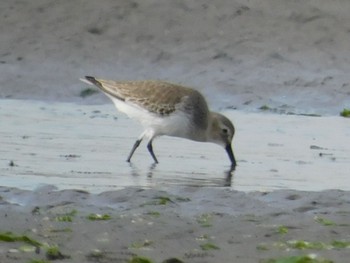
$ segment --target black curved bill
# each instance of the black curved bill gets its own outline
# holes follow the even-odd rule
[[[231,166],[234,167],[236,166],[236,162],[234,154],[232,150],[231,144],[227,144],[229,145],[226,145],[225,149],[229,157],[231,162]]]

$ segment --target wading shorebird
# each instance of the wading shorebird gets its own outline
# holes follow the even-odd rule
[[[113,102],[118,110],[126,114],[131,118],[138,119],[145,129],[133,146],[127,160],[129,163],[138,146],[144,138],[148,139],[147,148],[155,163],[159,163],[153,151],[152,142],[156,137],[164,135],[185,138],[196,141],[203,142],[212,142],[224,147],[230,159],[232,168],[236,167],[236,161],[232,149],[231,144],[235,131],[234,127],[230,120],[221,114],[209,111],[206,101],[202,95],[196,90],[186,87],[162,81],[115,81],[99,79],[87,75],[82,81],[95,85],[103,91]]]

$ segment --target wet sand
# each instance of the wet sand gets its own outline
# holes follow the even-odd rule
[[[350,255],[349,244],[350,194],[339,190],[316,192],[305,192],[290,190],[275,191],[270,193],[254,192],[249,194],[224,188],[182,187],[173,187],[166,191],[152,189],[146,190],[135,188],[105,192],[97,195],[86,192],[71,190],[57,191],[51,187],[40,188],[33,192],[1,187],[0,194],[2,198],[0,223],[2,231],[10,231],[15,235],[24,235],[44,244],[38,249],[23,242],[1,242],[0,253],[0,262],[28,262],[33,259],[46,259],[47,247],[56,246],[65,258],[54,262],[127,262],[135,256],[143,256],[158,262],[174,257],[184,262],[267,262],[268,259],[312,254],[318,258],[326,258],[335,262],[347,262]],[[107,220],[91,220],[91,214],[104,215]]]
[[[79,95],[83,87],[77,79],[86,75],[98,76],[108,79],[126,80],[141,79],[161,79],[197,88],[202,91],[216,109],[230,107],[252,111],[264,105],[279,109],[300,113],[337,114],[349,104],[349,90],[350,84],[348,74],[350,70],[349,55],[350,1],[344,0],[294,1],[256,0],[240,1],[217,0],[214,5],[211,0],[177,0],[169,2],[151,0],[135,1],[104,0],[100,2],[85,0],[69,1],[38,0],[26,2],[1,1],[0,6],[0,28],[2,35],[0,46],[0,97],[4,98],[80,102],[84,103],[107,102],[107,98],[101,94],[82,99]]]

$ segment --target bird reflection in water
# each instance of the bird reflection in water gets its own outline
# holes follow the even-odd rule
[[[149,166],[147,171],[138,168],[135,164],[130,163],[131,173],[134,176],[147,176],[147,187],[157,184],[158,185],[177,185],[181,186],[204,187],[232,187],[235,168],[236,167],[232,166],[228,169],[224,171],[222,175],[214,178],[205,177],[206,174],[201,172],[183,173],[181,174],[177,171],[171,172],[168,170],[164,170],[156,169],[160,165],[156,163],[153,163]]]

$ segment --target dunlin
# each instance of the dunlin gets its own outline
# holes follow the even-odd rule
[[[139,120],[145,129],[133,146],[127,159],[128,163],[144,137],[148,139],[147,149],[156,163],[159,163],[154,153],[152,145],[153,140],[157,137],[163,135],[179,137],[202,142],[212,142],[224,147],[230,159],[232,167],[236,167],[236,162],[231,145],[235,130],[233,125],[229,119],[218,113],[209,111],[207,104],[203,96],[196,90],[167,82],[159,81],[115,81],[99,79],[87,75],[82,81],[95,85],[103,91],[113,102],[118,110],[125,113],[130,117]]]

